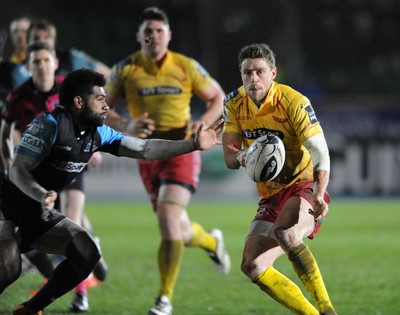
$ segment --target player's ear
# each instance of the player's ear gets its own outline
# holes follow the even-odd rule
[[[59,66],[59,59],[57,58],[55,58],[54,62],[55,66],[55,70],[57,70]]]
[[[272,80],[274,80],[277,74],[277,67],[274,67],[271,72]]]
[[[75,96],[74,99],[74,106],[79,109],[81,109],[83,106],[83,98],[80,96]]]

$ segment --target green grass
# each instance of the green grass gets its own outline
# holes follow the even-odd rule
[[[316,257],[332,300],[340,315],[400,315],[399,293],[400,273],[399,261],[400,255],[400,200],[370,199],[334,199],[329,216],[315,240],[307,242]],[[175,292],[174,305],[174,315],[271,315],[291,314],[287,310],[265,295],[240,272],[241,251],[250,221],[254,214],[256,204],[244,204],[203,203],[197,202],[189,208],[190,218],[203,224],[205,228],[219,227],[224,230],[226,243],[232,259],[232,273],[227,276],[221,276],[216,273],[205,253],[199,249],[187,248]],[[158,274],[156,261],[159,238],[154,216],[148,204],[100,204],[88,203],[87,210],[96,232],[100,237],[104,255],[109,266],[109,276],[106,282],[95,288],[89,289],[91,314],[146,314],[158,291]],[[34,271],[24,275],[0,296],[0,315],[9,314],[11,309],[28,298],[27,291],[35,287],[43,279]],[[72,295],[69,293],[48,307],[45,314],[66,314]],[[299,284],[297,279],[286,257],[282,257],[274,266]]]

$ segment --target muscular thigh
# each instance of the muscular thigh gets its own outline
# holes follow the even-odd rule
[[[308,236],[313,232],[315,225],[315,221],[313,217],[309,212],[309,209],[313,207],[311,205],[307,200],[302,197],[298,196],[294,196],[289,198],[283,207],[282,210],[276,220],[275,224],[275,228],[276,234],[280,231],[285,231],[284,237],[288,238],[282,241],[289,242],[295,245],[301,242],[303,238]]]
[[[65,218],[58,223],[38,238],[32,243],[32,248],[38,249],[38,250],[53,254],[63,255],[65,254],[65,250],[72,237],[81,232],[85,230],[69,218]]]
[[[15,232],[15,226],[12,221],[4,220],[0,219],[0,240],[13,239],[16,237]]]

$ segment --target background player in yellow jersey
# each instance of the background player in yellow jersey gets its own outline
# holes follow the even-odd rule
[[[29,27],[31,23],[31,19],[27,17],[19,17],[11,21],[9,31],[11,40],[13,47],[13,51],[9,59],[12,62],[17,64],[18,63],[25,61],[26,57],[26,50],[28,45],[27,34]]]
[[[250,226],[243,253],[242,270],[253,282],[274,299],[296,314],[312,315],[317,314],[336,314],[329,297],[315,259],[303,239],[307,237],[312,238],[318,231],[321,223],[328,211],[329,197],[326,191],[329,179],[330,167],[329,153],[322,129],[308,99],[292,88],[275,82],[277,71],[274,52],[265,44],[251,44],[241,49],[238,58],[243,86],[226,96],[224,112],[225,123],[223,138],[224,159],[228,168],[235,169],[245,165],[245,151],[255,139],[266,134],[273,134],[279,136],[285,145],[286,160],[282,171],[273,181],[258,183],[259,201],[257,213]],[[306,299],[298,286],[273,267],[275,260],[286,253],[300,279],[315,301],[315,306]]]
[[[224,93],[219,85],[203,68],[197,61],[167,49],[172,36],[168,19],[165,13],[156,7],[149,7],[142,13],[137,34],[137,39],[141,46],[140,50],[114,66],[106,86],[108,106],[114,108],[120,95],[124,97],[132,119],[130,123],[123,119],[114,117],[114,121],[109,121],[110,125],[142,138],[182,139],[190,137],[202,120],[209,126],[222,115]],[[191,153],[178,157],[153,163],[148,161],[138,161],[140,174],[157,216],[162,241],[159,248],[158,261],[161,280],[160,290],[155,304],[147,314],[167,315],[172,314],[172,301],[175,284],[180,267],[184,246],[193,246],[202,248],[208,252],[219,272],[226,275],[230,269],[230,259],[224,247],[222,232],[218,228],[207,233],[200,224],[190,221],[185,210],[197,185],[201,166],[200,155],[196,153]],[[193,93],[199,96],[206,104],[206,109],[198,120],[191,122],[190,103]]]

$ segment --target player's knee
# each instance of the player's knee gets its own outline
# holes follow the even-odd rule
[[[282,248],[283,250],[287,252],[288,251],[301,241],[298,236],[293,230],[280,227],[274,229],[274,231],[276,239],[278,243]]]
[[[101,257],[101,252],[100,248],[93,238],[86,232],[80,232],[72,238],[67,248],[66,254],[68,258],[69,258],[79,265],[85,270],[91,271],[96,266],[99,261]]]
[[[253,259],[249,259],[245,257],[244,257],[241,263],[241,270],[245,275],[251,279],[255,269],[256,269],[256,265]]]

